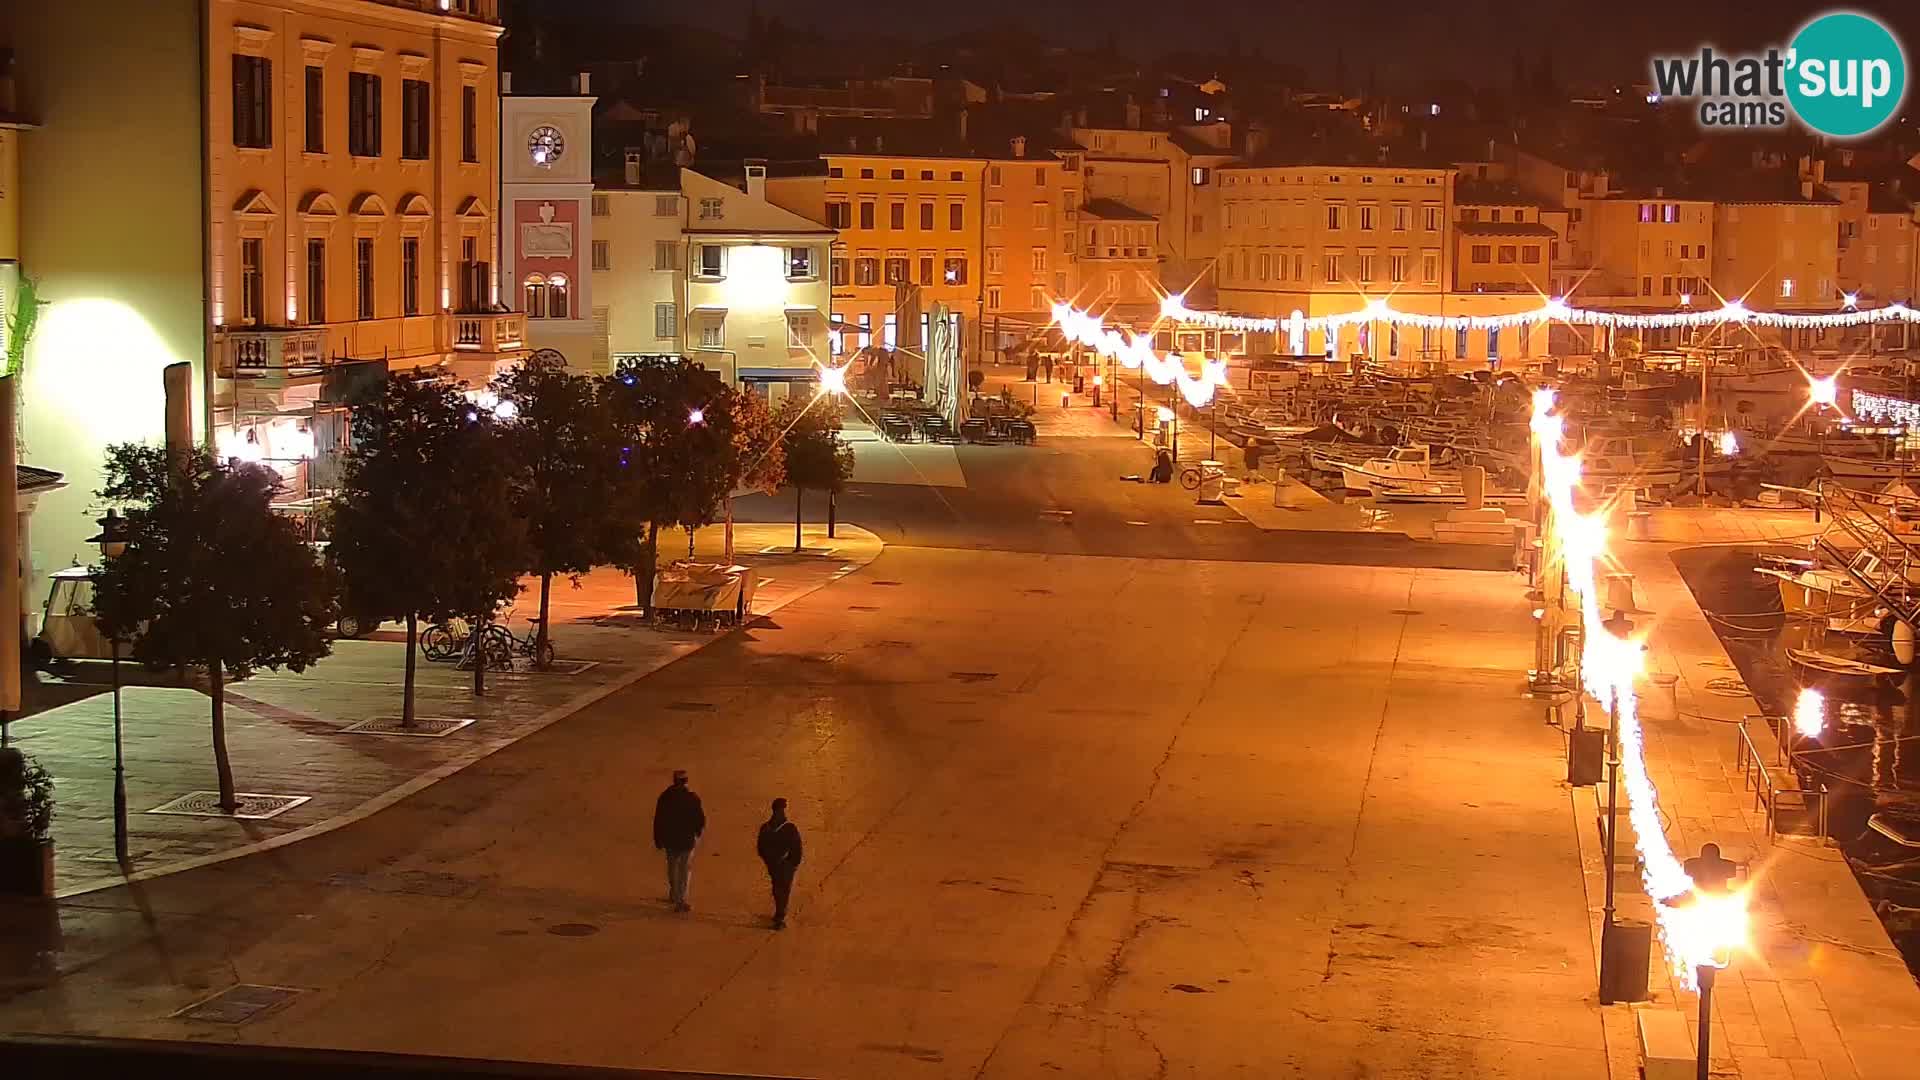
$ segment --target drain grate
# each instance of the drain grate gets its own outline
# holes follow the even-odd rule
[[[238,1025],[257,1018],[267,1012],[283,1007],[304,991],[294,988],[252,984],[237,984],[174,1014],[178,1018],[218,1024]]]
[[[1389,614],[1404,616],[1419,616],[1424,614],[1423,610],[1407,609],[1390,609]]]
[[[534,668],[524,657],[518,662],[528,664],[524,667],[517,667],[509,671],[503,671],[489,667],[489,674],[496,674],[518,676],[567,676],[576,675],[599,665],[601,661],[583,660],[557,660],[546,669]]]
[[[600,928],[596,925],[583,923],[560,923],[548,927],[547,931],[550,935],[566,937],[587,937],[598,933]]]
[[[437,738],[445,736],[473,724],[475,720],[467,718],[416,717],[411,726],[403,725],[401,717],[379,717],[358,722],[341,729],[343,733],[391,736]]]
[[[188,816],[227,817],[249,820],[269,819],[310,801],[311,797],[252,793],[236,793],[238,810],[230,815],[219,807],[219,792],[196,791],[149,810],[148,813]]]
[[[714,703],[699,701],[676,701],[667,704],[666,708],[671,711],[692,712],[702,712],[713,711],[716,707]]]
[[[950,672],[950,678],[963,683],[976,683],[988,681],[998,678],[995,672],[959,671]]]
[[[852,612],[875,612],[880,610],[877,606],[867,605],[849,605],[848,610]]]
[[[912,648],[912,643],[907,641],[894,639],[884,639],[872,642],[872,647],[876,648],[891,649],[907,649]]]
[[[876,580],[869,583],[874,586],[883,587],[893,587],[902,585],[902,582],[894,580]]]
[[[837,551],[837,547],[801,547],[797,549],[791,546],[781,545],[773,545],[761,549],[759,554],[766,555],[796,555],[810,557],[827,557],[832,555]]]

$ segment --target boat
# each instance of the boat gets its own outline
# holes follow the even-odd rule
[[[1826,474],[1844,483],[1864,483],[1881,484],[1902,480],[1920,471],[1920,462],[1906,455],[1877,458],[1858,457],[1844,454],[1821,454],[1822,464]]]
[[[1856,553],[1845,568],[1821,565],[1812,561],[1766,556],[1754,572],[1776,579],[1784,610],[1789,616],[1849,620],[1854,620],[1869,612],[1877,602],[1873,593],[1860,583],[1864,580],[1882,588],[1906,592],[1920,570],[1909,568],[1905,574],[1896,576],[1892,567],[1873,550],[1863,549]]]
[[[1392,503],[1450,505],[1466,505],[1464,486],[1456,479],[1443,478],[1424,480],[1375,479],[1370,490],[1376,502]],[[1495,489],[1489,486],[1483,489],[1481,502],[1485,505],[1522,505],[1528,500],[1525,491]]]
[[[1375,483],[1385,481],[1422,482],[1436,479],[1431,468],[1431,452],[1428,444],[1418,443],[1392,448],[1386,458],[1369,458],[1357,464],[1339,462],[1337,466],[1342,475],[1342,486],[1352,490],[1371,490]]]
[[[1786,649],[1790,663],[1815,676],[1862,679],[1876,679],[1897,677],[1903,674],[1900,669],[1869,663],[1848,657],[1814,650],[1791,648]]]
[[[1783,351],[1773,347],[1742,349],[1733,354],[1720,353],[1709,358],[1708,385],[1711,390],[1732,393],[1768,393],[1804,390],[1808,381],[1806,373]]]
[[[1581,485],[1591,492],[1624,487],[1657,492],[1678,485],[1681,475],[1681,464],[1671,451],[1671,445],[1651,446],[1646,439],[1622,435],[1605,435],[1590,439],[1580,455]]]

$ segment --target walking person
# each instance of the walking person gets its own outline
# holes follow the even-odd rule
[[[774,903],[772,927],[777,930],[785,928],[787,910],[795,874],[802,861],[802,842],[799,829],[786,815],[787,799],[778,797],[771,802],[771,817],[758,828],[757,851],[768,871]]]
[[[706,823],[700,797],[688,787],[688,773],[684,770],[674,770],[672,784],[662,792],[657,801],[653,825],[655,847],[665,853],[670,902],[677,913],[690,911],[689,895],[692,853]]]

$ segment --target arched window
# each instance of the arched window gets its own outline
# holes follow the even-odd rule
[[[547,290],[546,318],[563,319],[569,318],[569,282],[566,276],[561,274],[554,274],[548,279]]]
[[[541,274],[531,274],[524,281],[524,309],[529,318],[547,318],[547,279]]]

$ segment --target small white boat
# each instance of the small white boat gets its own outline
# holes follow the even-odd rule
[[[1670,448],[1656,448],[1638,445],[1632,436],[1600,436],[1589,441],[1580,455],[1582,487],[1591,492],[1610,488],[1627,487],[1657,492],[1678,485],[1681,475],[1680,461],[1669,453]]]
[[[1373,490],[1375,484],[1383,482],[1421,482],[1448,478],[1458,485],[1458,476],[1436,477],[1432,470],[1430,448],[1425,444],[1411,444],[1393,448],[1385,458],[1372,458],[1357,464],[1339,463],[1343,487],[1353,490]]]
[[[1821,675],[1851,678],[1877,678],[1898,676],[1902,674],[1899,669],[1865,662],[1839,655],[1811,650],[1787,648],[1789,662],[1808,671]]]
[[[1404,480],[1381,479],[1373,482],[1371,492],[1376,502],[1391,503],[1452,505],[1465,505],[1466,501],[1463,485],[1456,479]],[[1488,487],[1482,493],[1483,505],[1520,505],[1526,502],[1527,497],[1524,491],[1501,490]]]
[[[1906,478],[1920,472],[1920,461],[1905,457],[1883,458],[1867,458],[1836,454],[1821,454],[1822,462],[1828,475],[1843,481],[1859,481],[1888,482]]]

